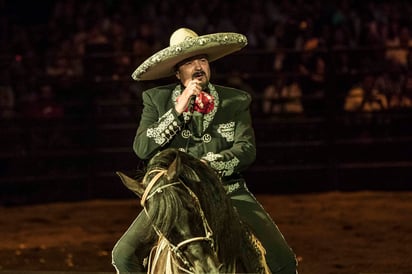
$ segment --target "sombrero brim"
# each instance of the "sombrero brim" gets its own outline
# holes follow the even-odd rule
[[[132,78],[139,81],[144,80],[154,80],[168,77],[174,74],[174,66],[180,62],[190,57],[202,54],[207,54],[209,62],[211,62],[234,52],[238,51],[247,45],[247,39],[244,35],[236,33],[213,33],[215,34],[210,34],[188,39],[178,44],[170,46],[154,54],[143,62],[132,74]]]

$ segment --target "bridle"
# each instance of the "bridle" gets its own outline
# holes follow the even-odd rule
[[[194,237],[185,240],[175,245],[171,243],[155,225],[152,226],[158,236],[163,239],[167,240],[171,251],[182,261],[186,268],[184,268],[178,264],[179,269],[187,273],[194,273],[194,268],[192,264],[188,261],[186,257],[182,251],[182,247],[186,246],[194,242],[203,241],[208,242],[212,250],[217,254],[216,249],[214,242],[212,229],[210,227],[200,203],[200,202],[196,194],[179,178],[172,182],[162,186],[155,188],[156,183],[158,182],[161,177],[166,175],[167,171],[166,169],[155,169],[148,172],[145,176],[144,181],[150,174],[156,173],[152,179],[149,182],[141,198],[140,203],[150,220],[150,216],[146,207],[146,201],[150,200],[153,196],[157,194],[162,193],[164,189],[177,185],[182,185],[189,194],[195,201],[195,206],[199,213],[202,220],[205,236]]]

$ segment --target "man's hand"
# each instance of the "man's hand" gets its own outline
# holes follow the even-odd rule
[[[202,82],[196,79],[192,79],[194,80],[190,80],[185,83],[185,88],[182,93],[178,98],[176,106],[175,105],[176,112],[180,114],[184,112],[188,106],[190,102],[191,97],[199,95],[202,90],[202,88],[200,84]]]

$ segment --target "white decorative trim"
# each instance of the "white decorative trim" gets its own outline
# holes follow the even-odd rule
[[[220,154],[216,154],[211,152],[209,152],[201,159],[205,159],[210,165],[213,169],[217,171],[223,176],[229,176],[233,174],[236,167],[240,162],[238,158],[237,157],[231,158],[233,159],[226,161],[224,161],[218,160],[223,158],[224,157]]]
[[[219,97],[217,92],[215,88],[212,84],[209,83],[208,86],[210,93],[214,98],[214,107],[212,111],[208,113],[203,116],[204,121],[203,122],[203,132],[207,129],[210,123],[213,119],[218,109],[219,103]]]
[[[208,143],[212,141],[212,138],[210,134],[206,133],[206,134],[202,136],[202,140],[204,143]]]
[[[221,173],[222,176],[229,176],[233,174],[234,172],[235,167],[240,163],[239,159],[236,157],[235,157],[228,161],[216,161],[210,162],[210,166],[214,169]]]
[[[219,124],[217,131],[219,134],[229,142],[233,142],[234,141],[235,131],[235,123],[236,122],[232,121],[224,124]]]
[[[158,119],[160,122],[156,127],[152,128],[148,128],[146,134],[148,138],[153,138],[155,143],[161,145],[163,145],[171,139],[173,138],[173,137],[180,128],[175,120],[175,118],[172,112],[172,109],[171,109]]]
[[[235,182],[237,183],[226,185],[225,184],[226,194],[229,194],[240,188],[240,184],[239,182]]]
[[[193,134],[189,131],[191,130],[185,129],[183,130],[182,130],[181,134],[183,138],[187,139],[191,137],[192,135]]]
[[[202,158],[209,162],[215,161],[219,159],[223,158],[223,156],[219,154],[216,154],[212,152],[208,152],[205,157],[204,155]]]
[[[133,72],[132,77],[135,80],[151,80],[158,79],[169,76],[173,74],[173,65],[189,57],[199,54],[208,54],[209,61],[214,61],[228,54],[232,53],[241,49],[247,45],[247,37],[243,34],[228,32],[221,33],[216,33],[200,36],[192,37],[181,42],[170,46],[157,52],[148,58]]]

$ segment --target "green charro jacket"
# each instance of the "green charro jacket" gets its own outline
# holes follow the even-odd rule
[[[205,161],[222,176],[223,180],[236,177],[253,163],[256,157],[256,150],[255,137],[249,109],[252,97],[245,91],[216,85],[209,84],[209,92],[214,98],[215,107],[210,113],[198,116],[196,112],[191,119],[188,111],[179,116],[174,107],[176,99],[180,94],[183,87],[179,84],[174,84],[154,88],[144,91],[142,95],[143,103],[143,111],[134,141],[133,148],[138,157],[143,160],[148,160],[159,151],[168,147],[177,148]],[[196,132],[195,125],[199,128]]]

